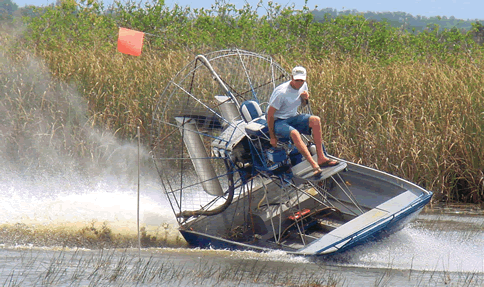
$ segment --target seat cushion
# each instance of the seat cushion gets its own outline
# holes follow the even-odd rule
[[[266,118],[262,117],[249,122],[246,126],[245,129],[248,135],[253,136],[261,137],[265,136],[269,136],[268,133],[268,128]]]
[[[244,120],[248,123],[262,116],[264,114],[263,113],[258,103],[254,101],[250,100],[251,101],[246,101],[241,104],[240,108],[240,112]]]

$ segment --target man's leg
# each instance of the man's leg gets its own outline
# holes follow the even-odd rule
[[[314,115],[309,118],[309,125],[312,130],[314,142],[315,142],[317,154],[318,161],[318,165],[322,165],[321,164],[330,160],[329,158],[325,156],[322,147],[322,133],[321,122],[319,117]]]
[[[312,157],[307,147],[301,137],[300,133],[295,129],[294,129],[290,132],[290,136],[293,142],[298,150],[305,158],[310,164],[315,172],[320,172],[320,169],[318,164]]]

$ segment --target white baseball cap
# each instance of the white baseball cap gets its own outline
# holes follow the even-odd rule
[[[292,75],[294,80],[300,79],[305,81],[306,79],[306,69],[304,67],[300,66],[295,66],[292,71]]]

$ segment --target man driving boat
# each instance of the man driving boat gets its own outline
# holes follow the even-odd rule
[[[324,153],[322,147],[322,133],[320,117],[307,114],[297,114],[297,108],[302,104],[306,104],[309,99],[308,87],[306,81],[307,72],[305,68],[297,65],[292,71],[291,80],[280,85],[275,88],[270,98],[267,113],[267,121],[269,129],[270,142],[273,147],[277,147],[278,138],[291,138],[297,149],[305,158],[309,162],[313,169],[315,176],[322,172],[321,168],[338,165],[338,161],[330,160]],[[317,163],[312,157],[306,145],[301,138],[301,134],[311,135],[312,131],[317,153]]]

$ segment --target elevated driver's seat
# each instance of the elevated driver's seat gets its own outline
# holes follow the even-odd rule
[[[267,123],[266,118],[259,105],[256,101],[250,100],[242,103],[240,107],[240,112],[245,122],[247,122],[245,129],[248,135],[252,137],[262,137],[269,138],[268,131],[268,127]]]

